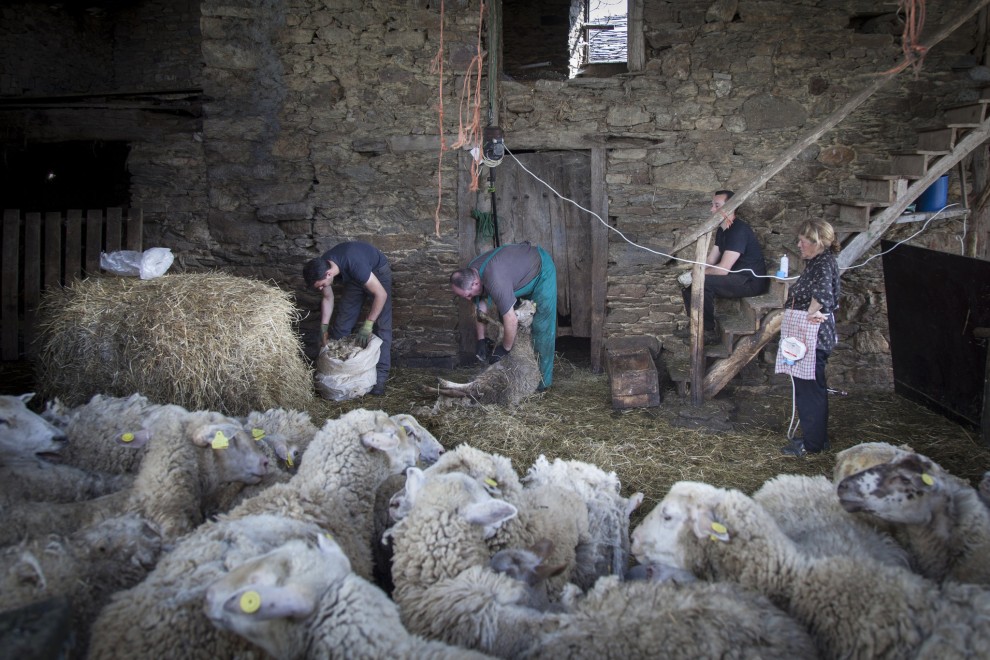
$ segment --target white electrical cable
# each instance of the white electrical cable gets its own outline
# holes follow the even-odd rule
[[[509,154],[524,171],[541,183],[562,200],[570,203],[593,216],[608,229],[614,232],[631,245],[648,252],[673,260],[694,265],[702,265],[728,272],[751,272],[755,277],[782,280],[796,280],[798,276],[781,278],[774,275],[759,275],[750,269],[731,270],[720,266],[707,264],[688,259],[681,258],[640,245],[629,239],[619,230],[611,226],[593,211],[582,206],[573,200],[562,195],[550,185],[524,166],[506,145],[505,152]],[[845,267],[839,270],[851,270],[863,266],[873,259],[889,252],[901,244],[909,241],[925,230],[928,224],[944,211],[952,206],[958,205],[954,203],[945,206],[928,219],[919,231],[907,238],[898,242],[889,249],[871,257],[858,265]]]
[[[786,436],[789,441],[792,441],[800,425],[800,419],[796,417],[796,389],[794,381],[794,377],[791,373],[792,397],[792,410],[791,419],[789,423]]]

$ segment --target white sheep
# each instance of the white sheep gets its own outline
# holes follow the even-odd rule
[[[978,487],[978,493],[981,500],[990,509],[990,471],[986,471],[983,475]]]
[[[60,408],[56,414],[62,419],[69,442],[63,454],[65,463],[91,471],[115,474],[136,473],[146,453],[156,415],[168,410],[168,406],[151,403],[146,397],[136,393],[126,397],[112,397],[96,394],[87,403],[68,409]]]
[[[396,525],[396,598],[404,621],[412,632],[504,657],[523,658],[747,657],[774,658],[814,657],[814,645],[801,627],[762,597],[730,585],[681,586],[648,582],[621,583],[617,576],[602,578],[586,597],[575,584],[565,592],[562,612],[532,609],[531,593],[524,581],[494,571],[482,562],[487,554],[485,538],[512,516],[512,505],[492,498],[476,481],[458,473],[431,475],[410,470],[407,488],[412,502],[408,516]]]
[[[629,526],[630,514],[642,503],[643,493],[635,493],[627,499],[621,495],[621,484],[615,472],[607,472],[595,465],[583,461],[555,459],[551,462],[541,454],[522,480],[524,487],[531,488],[541,485],[558,487],[570,490],[577,494],[587,506],[590,542],[579,544],[576,550],[576,566],[570,577],[571,581],[584,589],[590,588],[601,575],[623,575],[627,569],[629,561]]]
[[[877,561],[902,568],[910,568],[909,555],[892,537],[844,510],[839,501],[834,484],[827,477],[781,474],[765,482],[752,496],[774,519],[786,535],[790,538],[808,555],[818,557],[842,555],[865,556]]]
[[[27,404],[34,397],[33,393],[18,395],[0,395],[0,459],[7,460],[42,457],[47,454],[59,454],[64,450],[66,442],[65,433],[50,422],[28,408]]]
[[[237,420],[209,411],[190,412],[178,406],[164,406],[156,413],[153,424],[147,428],[156,436],[152,442],[131,487],[105,496],[74,503],[47,504],[27,502],[5,507],[5,524],[0,530],[0,540],[7,543],[15,542],[26,535],[46,533],[68,533],[77,528],[128,511],[138,513],[160,527],[165,538],[170,541],[192,530],[204,520],[204,507],[225,483],[233,481],[256,483],[266,474],[268,461]]]
[[[337,544],[323,534],[315,541],[295,539],[271,552],[231,568],[230,572],[212,584],[206,592],[204,612],[218,627],[241,635],[280,660],[308,658],[386,658],[461,659],[490,657],[463,648],[453,647],[408,633],[401,623],[397,606],[381,590],[354,574],[346,556]]]
[[[382,412],[357,409],[324,424],[306,451],[297,473],[287,482],[274,485],[184,537],[171,552],[165,555],[143,583],[114,597],[94,624],[90,652],[92,658],[176,656],[185,658],[256,657],[245,640],[214,627],[202,614],[201,605],[205,588],[240,563],[275,549],[293,538],[310,538],[329,531],[344,548],[361,577],[372,577],[371,540],[373,497],[379,482],[415,463],[418,450],[399,425]],[[130,612],[141,612],[141,625],[137,629],[127,621]]]
[[[694,482],[678,482],[632,533],[632,551],[640,562],[656,561],[689,570],[704,579],[732,581],[763,594],[802,623],[812,635],[823,657],[901,658],[906,657],[971,657],[984,653],[990,642],[990,591],[971,585],[947,584],[942,587],[907,570],[884,565],[863,557],[809,558],[790,540],[762,507],[741,492]]]
[[[85,651],[89,626],[114,592],[133,586],[142,580],[153,567],[162,549],[162,539],[158,530],[146,520],[134,514],[125,514],[79,530],[68,536],[50,535],[28,540],[0,550],[0,564],[6,568],[0,577],[0,610],[19,608],[59,596],[67,598],[71,605],[75,649]]]
[[[990,511],[969,484],[946,473],[928,458],[916,453],[911,453],[891,461],[848,476],[839,483],[837,489],[839,501],[848,512],[863,512],[890,524],[895,537],[908,550],[913,568],[920,574],[937,581],[947,579],[990,586]]]

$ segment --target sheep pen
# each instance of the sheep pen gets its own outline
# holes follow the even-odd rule
[[[270,408],[305,409],[313,398],[312,371],[293,326],[299,313],[291,294],[265,282],[218,273],[170,274],[150,280],[120,277],[90,277],[63,288],[48,288],[40,304],[35,376],[39,392],[49,399],[57,396],[65,405],[81,405],[97,394],[125,397],[138,392],[155,402],[178,404],[190,410],[212,409],[233,416]]]

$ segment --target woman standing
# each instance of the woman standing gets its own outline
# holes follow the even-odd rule
[[[788,455],[800,457],[808,453],[819,453],[829,448],[827,431],[828,415],[828,397],[825,373],[827,359],[837,342],[835,316],[840,294],[839,268],[835,256],[840,250],[832,225],[822,220],[808,220],[798,227],[798,247],[802,258],[807,262],[804,272],[790,288],[785,304],[787,308],[807,310],[807,321],[818,325],[814,380],[793,378],[795,402],[804,438],[795,438],[780,451]]]

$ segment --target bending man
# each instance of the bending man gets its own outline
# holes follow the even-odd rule
[[[377,336],[382,339],[381,353],[376,368],[376,384],[370,394],[382,396],[390,368],[390,352],[392,340],[392,307],[391,294],[392,278],[390,265],[384,254],[372,245],[362,242],[344,242],[335,246],[318,258],[312,259],[305,264],[303,272],[307,287],[320,290],[323,295],[321,302],[321,347],[328,342],[328,337],[336,340],[348,335],[353,331],[366,297],[371,299],[370,311],[358,331],[358,342],[366,347],[375,326]],[[335,304],[332,282],[339,274],[343,284],[343,294],[332,330],[328,331]]]
[[[544,249],[526,243],[505,245],[477,256],[464,268],[453,272],[450,277],[450,285],[453,292],[460,297],[474,301],[480,311],[488,311],[488,301],[494,302],[504,327],[502,344],[494,348],[490,362],[495,363],[510,352],[516,339],[518,323],[514,309],[517,298],[531,299],[537,306],[531,329],[533,346],[538,358],[542,382],[537,391],[543,391],[551,386],[556,334],[557,314],[556,310],[557,294],[556,270],[551,257]],[[479,359],[486,359],[485,326],[479,321],[476,326],[477,352]]]

